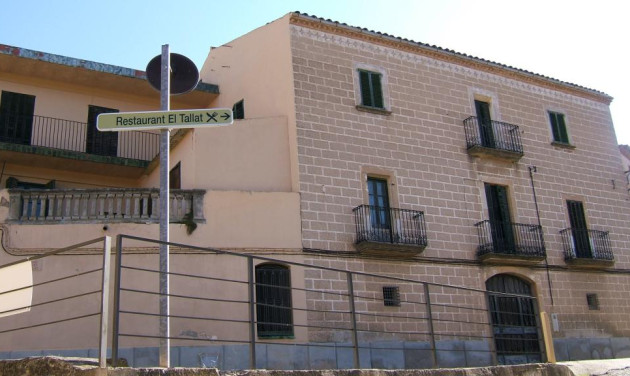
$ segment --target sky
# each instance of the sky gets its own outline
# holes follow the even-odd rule
[[[420,42],[438,46],[604,92],[615,99],[610,106],[619,144],[630,144],[630,78],[628,74],[628,42],[630,38],[629,5],[622,0],[424,0],[199,0],[0,0],[0,43],[55,54],[142,70],[152,58],[161,53],[162,44],[169,44],[171,52],[188,56],[200,69],[211,47],[219,46],[292,11],[296,11]]]

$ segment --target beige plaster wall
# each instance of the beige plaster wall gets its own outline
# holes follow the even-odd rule
[[[218,83],[221,93],[213,105],[220,107],[232,108],[233,104],[244,98],[245,119],[255,119],[273,117],[286,117],[287,127],[283,149],[288,147],[288,161],[290,169],[290,189],[298,192],[297,153],[295,123],[294,91],[289,34],[289,14],[221,46],[212,49],[201,70],[200,74],[203,81]]]
[[[266,192],[208,191],[204,198],[204,213],[207,223],[200,223],[192,235],[187,235],[185,226],[181,224],[170,224],[170,240],[174,242],[206,247],[237,249],[245,248],[278,250],[283,249],[299,249],[301,244],[299,221],[299,195],[294,193]],[[159,238],[159,224],[127,223],[108,223],[100,220],[93,223],[61,224],[28,224],[6,223],[9,205],[0,207],[1,222],[3,223],[3,246],[12,253],[23,253],[60,248],[73,244],[107,235],[126,234],[155,239]],[[8,202],[8,190],[1,190],[0,200]],[[0,255],[0,264],[9,263],[2,258],[8,255]]]
[[[288,144],[287,117],[270,117],[239,120],[235,121],[233,125],[218,127],[200,128],[189,131],[170,153],[170,168],[181,162],[182,189],[240,190],[270,192],[291,192],[290,152]],[[146,179],[146,185],[159,187],[159,169],[155,168]]]

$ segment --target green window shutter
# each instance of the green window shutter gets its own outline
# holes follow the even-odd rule
[[[555,141],[559,141],[560,137],[557,121],[555,114],[556,116],[556,114],[552,112],[549,112],[549,117],[552,130],[553,140]]]
[[[364,106],[373,106],[370,84],[370,73],[366,71],[359,71],[360,78],[361,100],[361,104]]]
[[[569,143],[567,131],[564,119],[564,115],[560,113],[549,112],[550,121],[552,130],[553,138],[555,142],[564,143],[568,144]]]
[[[564,120],[564,115],[562,114],[557,114],[557,119],[561,142],[567,143],[568,145],[569,141],[566,126]]]
[[[381,82],[381,76],[380,74],[372,73],[371,75],[372,81],[373,99],[373,107],[384,108],[383,97]]]

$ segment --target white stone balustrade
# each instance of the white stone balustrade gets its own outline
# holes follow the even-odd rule
[[[88,223],[109,222],[157,223],[159,219],[159,189],[142,189],[111,188],[107,189],[10,189],[10,206],[9,221],[26,224],[47,223]],[[204,222],[203,203],[204,190],[170,190],[170,223],[185,222],[185,216],[190,213],[191,217],[186,219],[196,222]]]

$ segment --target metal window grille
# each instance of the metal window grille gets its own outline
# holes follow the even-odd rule
[[[590,294],[586,294],[586,298],[589,309],[590,310],[599,310],[599,304],[598,295],[594,293],[588,293]]]
[[[263,264],[256,267],[256,308],[258,336],[266,338],[273,337],[289,337],[293,336],[292,304],[291,294],[290,271],[286,266],[275,264]]]
[[[383,286],[383,296],[384,306],[393,306],[398,307],[401,305],[400,300],[399,286]]]

